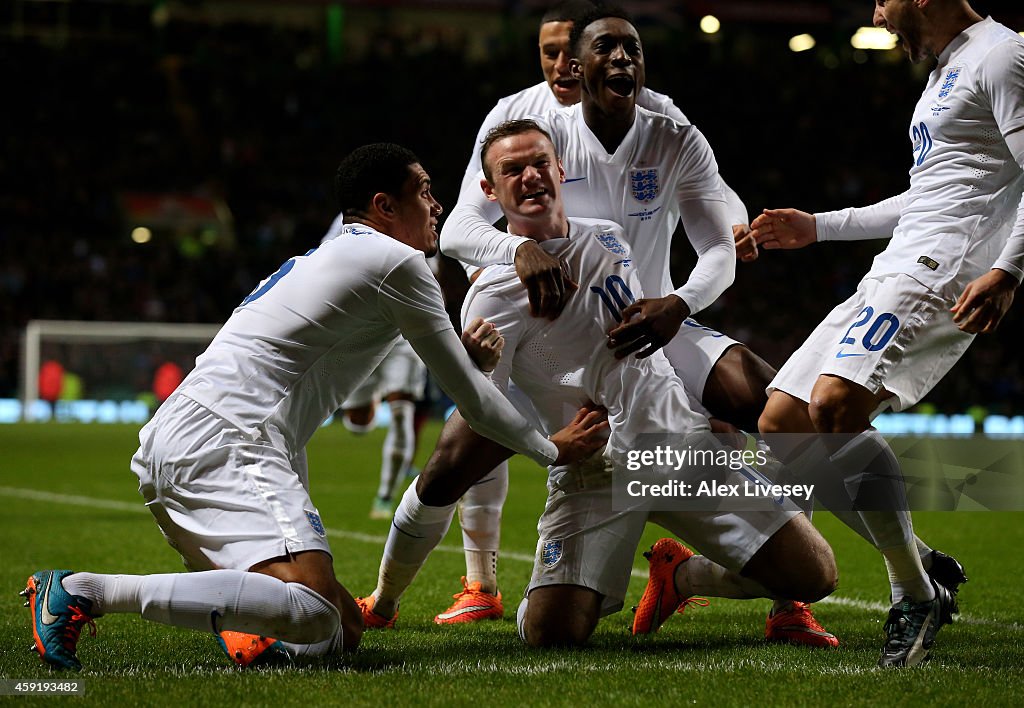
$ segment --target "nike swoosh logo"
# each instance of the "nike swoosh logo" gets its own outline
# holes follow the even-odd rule
[[[585,181],[587,177],[579,177],[575,178],[569,178],[564,180],[563,184],[567,184],[580,181]]]
[[[842,358],[862,356],[866,356],[866,354],[858,353],[846,353],[839,351],[835,356],[836,359]]]
[[[59,617],[51,613],[48,607],[51,587],[53,582],[54,574],[51,572],[48,577],[47,584],[40,598],[42,603],[41,612],[41,621],[43,625],[51,625],[59,619]]]
[[[442,613],[437,616],[441,619],[449,619],[463,615],[468,613],[492,609],[492,606],[488,605],[482,605],[478,606],[473,606],[462,608],[453,612],[447,613]]]
[[[210,614],[211,628],[212,626],[213,633],[218,634],[221,632],[221,628],[218,625],[218,620],[222,620],[224,616],[219,611],[215,609]]]

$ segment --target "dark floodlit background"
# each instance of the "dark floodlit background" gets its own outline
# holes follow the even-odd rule
[[[450,212],[478,125],[497,99],[540,81],[535,31],[542,3],[523,0],[349,0],[344,2],[208,0],[8,0],[0,6],[0,62],[5,69],[0,130],[0,398],[18,396],[19,333],[30,318],[221,323],[250,289],[282,261],[317,244],[335,215],[330,189],[334,168],[347,151],[368,141],[397,141],[415,150],[434,179],[435,194]],[[867,204],[905,190],[911,157],[907,125],[930,66],[911,66],[901,51],[855,51],[848,40],[858,26],[869,25],[873,4],[867,0],[816,2],[649,1],[622,4],[636,14],[646,51],[648,86],[669,94],[711,142],[723,173],[754,215],[765,206],[794,206],[812,211]],[[883,242],[816,246],[739,265],[736,284],[700,319],[746,342],[774,365],[780,365],[831,307],[849,295]],[[1024,407],[1024,386],[1015,345],[1022,318],[1019,302],[997,336],[983,337],[928,399],[933,411],[961,412],[974,405],[1006,415]],[[977,1],[975,8],[1024,31],[1022,3]],[[685,277],[694,255],[682,240],[673,261],[678,279]],[[817,46],[799,54],[787,49],[791,35],[812,33]],[[723,22],[716,35],[701,33],[698,20],[711,12]],[[151,229],[151,241],[136,244],[130,234],[139,225]]]

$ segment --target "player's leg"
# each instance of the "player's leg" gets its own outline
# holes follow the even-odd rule
[[[74,573],[70,571],[39,571],[28,579],[27,595],[33,610],[36,649],[45,661],[59,668],[80,668],[76,653],[78,636],[83,626],[104,614],[133,613],[151,621],[208,632],[232,631],[282,638],[291,642],[306,644],[329,642],[342,635],[338,609],[323,596],[301,583],[290,583],[263,574],[224,569],[201,572],[139,576]]]
[[[140,490],[163,532],[194,573],[134,576],[42,571],[30,577],[27,591],[33,610],[36,645],[45,660],[59,666],[77,668],[76,645],[79,631],[93,617],[112,612],[136,613],[157,622],[215,632],[226,630],[271,636],[300,644],[327,643],[328,649],[340,648],[343,637],[342,615],[353,615],[330,568],[330,553],[322,524],[309,498],[301,455],[291,459],[269,440],[253,441],[187,398],[171,398],[141,435],[142,446],[131,463],[140,480]],[[280,577],[247,571],[269,559],[282,559],[285,564],[268,564]],[[350,647],[358,643],[358,625],[353,625]],[[274,490],[270,500],[260,489]]]
[[[600,618],[604,598],[599,592],[583,586],[566,584],[544,586],[533,589],[521,603],[517,616],[518,630],[521,638],[530,646],[539,648],[554,647],[572,647],[584,645],[592,634]]]
[[[472,485],[513,454],[509,450],[474,432],[456,411],[445,424],[434,452],[420,476],[407,490],[395,514],[380,566],[377,586],[371,595],[356,601],[362,605],[364,620],[368,627],[384,626],[394,618],[401,596],[411,583],[429,554],[444,536],[454,515],[456,502]]]
[[[664,352],[689,392],[698,399],[710,416],[723,420],[745,431],[756,432],[758,419],[767,400],[766,389],[775,375],[774,369],[745,345],[692,319],[686,319],[675,337],[664,348]]]
[[[699,509],[652,511],[651,520],[687,540],[705,554],[700,557],[673,539],[660,539],[646,555],[650,564],[648,585],[636,610],[634,633],[654,633],[675,611],[682,611],[691,597],[699,595],[737,599],[766,598],[786,599],[787,611],[799,611],[799,630],[788,631],[785,640],[815,646],[836,646],[839,642],[818,624],[806,609],[805,603],[816,601],[834,590],[836,579],[834,558],[828,545],[797,507],[788,502],[782,508],[769,500],[751,500],[750,505],[734,511],[705,510]],[[783,639],[768,633],[768,639]]]
[[[845,508],[858,516],[872,544],[881,551],[889,571],[892,600],[896,602],[886,626],[888,638],[879,664],[886,666],[914,665],[925,659],[938,627],[949,622],[956,609],[955,587],[966,578],[955,560],[952,591],[929,574],[921,560],[921,552],[930,550],[915,538],[899,462],[882,436],[870,424],[871,417],[885,406],[899,410],[921,399],[965,351],[972,338],[959,331],[947,315],[952,302],[906,275],[864,279],[853,297],[833,310],[780,372],[772,386],[809,403],[807,414],[820,438],[826,464],[817,466],[843,482],[850,504]],[[944,562],[937,570],[932,562],[930,569],[944,576]]]
[[[746,431],[756,431],[758,419],[767,401],[766,389],[776,374],[776,370],[742,343],[728,348],[722,356],[716,361],[707,378],[701,399],[705,407],[716,417],[721,418]]]
[[[455,595],[453,604],[434,618],[435,623],[442,624],[462,623],[501,618],[505,612],[497,582],[497,565],[500,541],[500,530],[502,509],[508,492],[508,463],[503,462],[469,489],[459,502],[458,517],[462,530],[466,567],[466,575],[462,578],[463,590]]]
[[[380,480],[371,517],[377,519],[388,519],[392,517],[394,505],[393,498],[411,463],[414,451],[414,425],[415,403],[408,393],[395,392],[385,396],[391,415],[391,421],[383,444],[380,476]]]
[[[551,471],[548,482],[549,495],[538,525],[538,541],[531,581],[517,615],[520,636],[531,646],[580,646],[588,640],[600,617],[617,612],[622,608],[631,573],[633,558],[647,519],[646,508],[614,509],[611,464],[604,457],[595,457],[585,463],[568,468],[556,468]]]
[[[383,392],[391,414],[391,422],[383,444],[380,482],[371,518],[391,518],[394,507],[393,498],[412,463],[416,445],[415,434],[415,402],[424,396],[426,369],[409,344],[402,339],[381,363],[377,370],[378,390]]]

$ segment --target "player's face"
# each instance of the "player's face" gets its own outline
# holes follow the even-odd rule
[[[549,22],[541,25],[539,35],[540,62],[545,79],[557,101],[565,107],[580,102],[580,81],[572,76],[570,69],[569,36],[572,26],[572,22]]]
[[[572,61],[573,74],[582,79],[583,90],[603,113],[614,113],[625,110],[632,111],[639,91],[644,86],[645,72],[642,44],[635,28],[628,21],[617,18],[605,18],[590,24],[585,30],[580,40],[580,56]]]
[[[875,0],[873,19],[874,26],[883,28],[898,37],[904,50],[912,62],[917,63],[927,59],[929,52],[923,45],[922,38],[922,15],[916,5],[910,0]]]
[[[560,185],[564,178],[564,171],[556,156],[554,146],[543,134],[533,130],[500,139],[491,145],[486,156],[490,169],[492,182],[483,184],[488,199],[499,203],[511,226],[527,221],[548,217],[560,203]]]
[[[438,249],[437,218],[442,213],[442,207],[432,195],[430,178],[421,165],[416,163],[409,166],[409,175],[406,180],[399,198],[394,201],[393,227],[390,235],[402,242],[423,252],[428,257],[436,254]]]

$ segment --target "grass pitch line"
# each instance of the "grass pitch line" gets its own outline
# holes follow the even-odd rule
[[[63,494],[25,488],[0,486],[0,496],[4,496],[28,500],[126,512],[148,514],[145,505],[84,496]],[[887,612],[889,608],[886,604],[832,595],[820,601],[820,603],[831,604],[873,612]],[[326,532],[329,537],[358,541],[383,546],[386,541],[386,536],[327,528]],[[980,618],[960,614],[957,621],[968,624],[990,626],[1019,631],[1024,631],[1024,624],[1003,622],[994,619]],[[502,550],[501,559],[529,563],[533,563],[534,555]],[[464,550],[461,546],[453,546],[441,544],[434,550],[445,553],[463,554]],[[646,579],[649,575],[647,570],[633,567],[631,571],[631,577]]]

